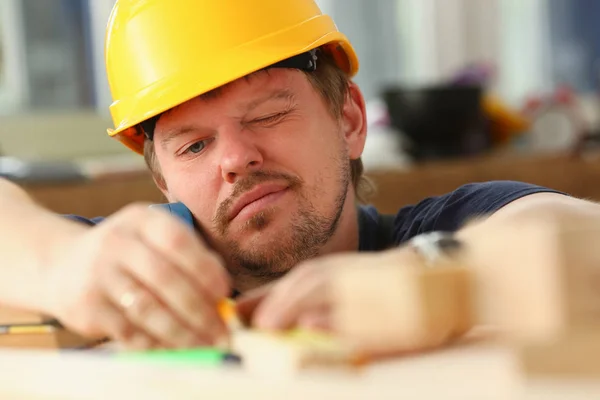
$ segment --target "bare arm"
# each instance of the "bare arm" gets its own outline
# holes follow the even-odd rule
[[[238,300],[238,309],[245,318],[262,329],[285,329],[296,325],[329,329],[363,346],[369,351],[384,352],[411,351],[438,346],[466,331],[471,325],[492,325],[510,333],[533,335],[544,331],[549,322],[557,321],[561,308],[556,305],[562,296],[552,291],[564,271],[575,268],[577,263],[585,265],[598,264],[600,253],[597,246],[587,244],[600,237],[600,205],[558,194],[542,193],[524,197],[511,203],[487,218],[474,221],[456,233],[465,245],[454,257],[439,260],[440,264],[452,267],[441,270],[421,267],[424,260],[409,246],[377,253],[331,255],[304,262],[275,284],[262,290],[246,293]],[[433,316],[429,324],[420,327],[421,315]],[[416,285],[414,279],[429,273],[433,274]],[[584,288],[586,275],[574,273]],[[428,299],[444,299],[430,302],[422,300],[427,292]],[[424,314],[423,309],[436,304],[430,308],[431,314]],[[584,235],[572,236],[583,229]],[[585,237],[584,246],[577,241]]]
[[[46,289],[44,285],[46,269],[56,252],[68,246],[69,241],[89,228],[67,220],[55,215],[36,204],[25,191],[13,183],[4,179],[0,179],[0,252],[2,259],[0,266],[0,305],[40,312],[47,312],[46,305]]]
[[[560,304],[568,294],[562,293],[557,278],[568,282],[569,290],[587,292],[590,282],[598,276],[597,268],[587,268],[600,263],[600,255],[597,244],[600,233],[600,205],[593,202],[556,194],[541,193],[522,198],[506,206],[488,218],[459,230],[458,235],[467,245],[464,257],[478,283],[476,306],[479,320],[484,323],[527,334],[541,321],[547,321],[550,315],[559,314],[563,308]],[[589,298],[590,305],[599,300],[596,293],[595,299]],[[563,317],[556,317],[555,322]]]
[[[231,292],[228,276],[219,256],[206,247],[198,235],[167,212],[148,208],[148,204],[133,204],[117,212],[97,227],[91,228],[56,215],[38,205],[19,187],[5,180],[0,180],[0,253],[2,257],[0,265],[0,305],[46,314],[57,318],[67,327],[87,337],[111,337],[132,348],[164,347],[185,347],[218,343],[226,339],[226,327],[217,312],[217,303]]]
[[[571,197],[554,193],[537,193],[522,198],[507,205],[487,218],[487,222],[493,223],[518,221],[526,217],[529,222],[532,218],[535,219],[546,220],[550,218],[560,221],[585,221],[591,218],[600,218],[600,205],[594,202]]]

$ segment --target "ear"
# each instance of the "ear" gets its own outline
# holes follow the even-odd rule
[[[166,182],[165,182],[163,177],[159,173],[153,172],[152,173],[153,180],[158,189],[162,192],[166,198],[168,194],[168,190],[166,186]]]
[[[159,164],[157,160],[156,150],[154,147],[155,143],[153,142],[145,141],[144,146],[144,156],[146,160],[147,165],[151,174],[156,187],[160,190],[163,195],[169,202],[173,202],[172,197],[169,192],[167,184],[161,172]]]
[[[156,186],[161,192],[168,202],[174,202],[173,196],[170,195],[168,188],[164,179],[161,173],[152,171],[152,176]]]
[[[345,141],[347,145],[349,158],[352,160],[360,158],[364,149],[367,131],[367,125],[366,108],[364,98],[359,88],[354,82],[349,82],[349,90],[345,100],[342,112],[342,127]]]

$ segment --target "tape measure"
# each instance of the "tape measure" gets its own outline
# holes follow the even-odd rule
[[[183,222],[191,228],[195,230],[195,225],[193,216],[191,212],[183,203],[179,202],[169,203],[151,205],[150,208],[155,208],[162,209],[179,218]]]

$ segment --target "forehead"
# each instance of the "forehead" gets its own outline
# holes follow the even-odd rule
[[[229,106],[236,106],[243,107],[249,105],[262,95],[268,94],[280,89],[284,89],[288,92],[297,95],[306,90],[310,83],[303,72],[297,70],[283,69],[276,69],[262,70],[246,76],[181,104],[164,113],[163,116],[168,116],[181,113],[192,107],[196,108],[199,103],[207,106],[216,105],[223,103]]]

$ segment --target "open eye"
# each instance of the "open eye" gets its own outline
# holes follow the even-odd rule
[[[204,141],[199,141],[192,144],[183,151],[182,154],[192,153],[196,154],[201,152],[206,146],[206,141],[202,140]]]

